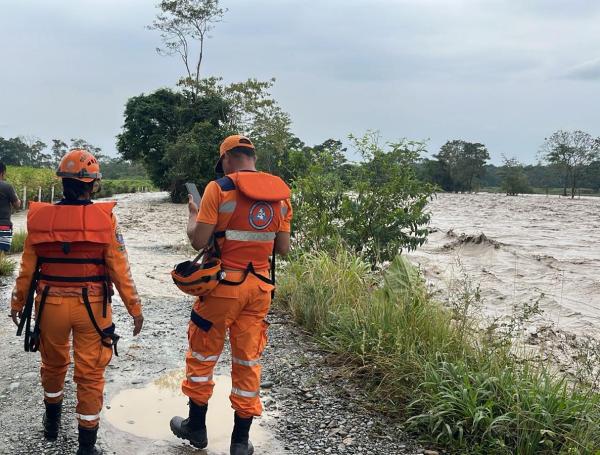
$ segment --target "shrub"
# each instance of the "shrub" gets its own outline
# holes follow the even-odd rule
[[[517,357],[504,335],[484,332],[470,310],[475,297],[463,291],[460,299],[449,309],[432,300],[419,273],[404,257],[396,257],[382,277],[374,274],[366,262],[340,248],[333,256],[322,253],[305,253],[292,262],[280,282],[278,302],[290,310],[297,322],[314,334],[326,349],[351,366],[372,395],[373,403],[405,422],[406,429],[427,443],[436,445],[451,453],[472,454],[597,454],[600,449],[600,396],[584,383],[572,384],[564,375],[552,372],[551,367],[523,356]]]
[[[15,262],[8,258],[5,254],[1,253],[0,254],[0,276],[8,276],[12,275],[13,271],[14,271],[16,266]]]
[[[14,232],[10,250],[8,254],[14,254],[23,252],[25,241],[27,236],[27,232],[23,230]]]

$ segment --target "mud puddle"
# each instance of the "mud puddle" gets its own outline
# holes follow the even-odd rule
[[[171,418],[176,415],[187,417],[188,413],[187,397],[183,395],[180,388],[184,374],[184,370],[175,370],[158,378],[144,387],[124,390],[114,396],[104,411],[103,418],[115,428],[141,438],[153,440],[153,445],[174,448],[188,445],[172,434],[169,424]],[[215,386],[207,414],[207,425],[209,441],[209,448],[195,453],[211,455],[224,455],[229,453],[230,438],[233,425],[233,413],[229,399],[232,378],[226,375],[214,375]],[[274,437],[263,426],[267,418],[262,418],[253,424],[250,435],[258,453],[277,453],[274,449]]]

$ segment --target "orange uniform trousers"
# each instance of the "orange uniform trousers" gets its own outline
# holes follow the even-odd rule
[[[81,427],[93,428],[98,424],[103,403],[104,379],[104,371],[112,357],[112,349],[103,345],[99,336],[93,326],[81,296],[53,296],[48,298],[43,309],[40,327],[41,376],[45,402],[54,403],[62,401],[66,373],[70,362],[70,339],[72,333],[74,357],[74,381],[77,385],[77,397],[76,416]],[[90,296],[90,304],[99,327],[105,329],[113,325],[110,304],[107,309],[107,318],[102,318],[102,299]]]
[[[240,417],[261,416],[262,406],[259,398],[261,375],[260,358],[267,342],[267,332],[268,324],[264,320],[269,310],[273,286],[262,281],[249,273],[244,282],[235,286],[220,284],[208,295],[197,300],[193,308],[196,315],[196,322],[190,321],[188,329],[189,348],[186,357],[186,377],[182,385],[183,393],[199,405],[206,404],[212,395],[214,385],[213,370],[223,350],[226,334],[229,333],[232,356],[232,387],[230,399],[233,408]],[[227,271],[226,280],[237,282],[244,278],[244,273],[237,271]],[[269,273],[261,270],[260,274],[267,277]]]

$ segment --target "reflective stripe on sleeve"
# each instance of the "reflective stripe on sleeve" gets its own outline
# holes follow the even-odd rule
[[[281,209],[281,214],[284,218],[286,216],[288,212],[288,208],[287,206],[282,204]]]
[[[229,201],[225,202],[219,206],[219,213],[232,213],[235,211],[236,205],[236,201]]]
[[[58,392],[54,392],[56,393],[44,391],[44,395],[49,398],[56,398],[61,396],[64,392],[65,391],[61,390]]]
[[[76,414],[76,418],[80,420],[87,421],[92,421],[96,420],[100,418],[100,414],[90,415]]]
[[[219,359],[219,355],[208,356],[204,356],[201,354],[193,351],[192,350],[191,355],[198,360],[204,362],[217,362]]]
[[[213,377],[212,375],[208,376],[189,376],[186,378],[192,382],[199,383],[205,383],[211,381]]]
[[[234,394],[242,397],[251,398],[257,397],[259,395],[259,391],[251,392],[253,391],[246,391],[235,387],[231,389],[232,394]]]
[[[276,236],[276,232],[255,232],[251,231],[231,230],[227,230],[225,234],[227,240],[241,241],[254,242],[270,242],[275,240]]]
[[[245,366],[251,367],[259,364],[260,360],[261,359],[249,360],[245,360],[234,357],[232,357],[232,362],[238,364]]]

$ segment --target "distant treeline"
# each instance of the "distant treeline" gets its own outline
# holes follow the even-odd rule
[[[582,188],[590,192],[598,192],[600,188],[600,138],[595,138],[583,131],[568,131],[558,130],[545,140],[538,155],[539,163],[535,165],[524,165],[515,158],[503,157],[503,166],[488,165],[489,154],[485,146],[479,143],[472,143],[460,140],[448,141],[432,159],[422,159],[418,165],[418,175],[421,180],[433,183],[445,191],[474,191],[484,188],[500,188],[510,195],[560,188],[563,195],[574,197]]]
[[[143,180],[147,179],[147,174],[143,165],[119,158],[112,158],[102,154],[102,150],[83,139],[71,139],[68,144],[60,139],[52,139],[52,146],[48,145],[36,137],[19,136],[14,138],[6,138],[0,137],[0,162],[10,166],[27,167],[56,170],[60,161],[67,151],[74,148],[80,148],[90,151],[101,163],[103,178],[116,180],[123,179]]]

